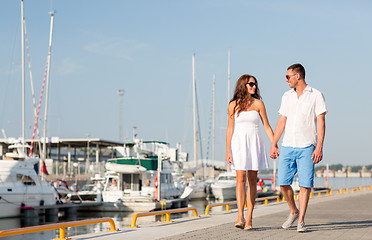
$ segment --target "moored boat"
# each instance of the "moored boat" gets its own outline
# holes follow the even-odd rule
[[[222,200],[231,199],[235,199],[236,197],[236,172],[234,171],[228,171],[230,172],[225,172],[220,174],[217,178],[215,182],[211,185],[212,191],[213,194],[216,199]]]
[[[0,218],[11,217],[16,217],[21,215],[21,207],[31,207],[45,205],[55,205],[59,199],[57,193],[53,187],[45,181],[40,180],[34,168],[35,164],[39,163],[40,158],[28,158],[23,151],[24,145],[17,143],[11,147],[18,150],[14,152],[5,155],[6,160],[0,160]]]
[[[106,164],[106,172],[104,188],[102,192],[103,204],[96,210],[103,211],[149,211],[159,209],[163,206],[168,208],[177,202],[185,206],[186,199],[181,200],[180,197],[184,191],[185,185],[174,182],[172,174],[181,167],[182,163],[180,160],[185,154],[169,147],[167,143],[156,141],[143,141],[139,139],[135,139],[134,143],[127,143],[121,152],[123,157],[108,160]],[[151,145],[151,149],[144,147],[145,143]]]

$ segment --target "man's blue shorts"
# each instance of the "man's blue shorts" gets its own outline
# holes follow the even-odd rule
[[[299,187],[312,188],[314,185],[314,164],[311,158],[315,148],[314,144],[304,148],[298,148],[288,147],[282,146],[279,157],[279,161],[278,174],[279,185],[291,185],[296,172],[298,172],[299,182]]]

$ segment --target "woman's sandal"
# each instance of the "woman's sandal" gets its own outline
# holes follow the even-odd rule
[[[245,222],[238,222],[240,223],[236,223],[235,226],[237,228],[244,229]]]
[[[247,231],[251,230],[254,228],[251,226],[244,226],[244,228],[243,229]]]

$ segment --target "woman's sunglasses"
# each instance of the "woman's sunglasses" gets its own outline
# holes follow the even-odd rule
[[[257,86],[256,85],[256,83],[252,82],[248,82],[247,84],[251,87]]]

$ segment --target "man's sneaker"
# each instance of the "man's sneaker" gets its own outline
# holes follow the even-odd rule
[[[297,231],[300,232],[307,232],[307,228],[305,226],[304,222],[299,222],[301,223],[298,223],[297,227]]]
[[[299,215],[298,211],[295,215],[292,215],[290,214],[285,222],[283,223],[282,228],[287,229],[292,226],[293,223],[298,219]]]

